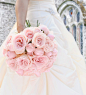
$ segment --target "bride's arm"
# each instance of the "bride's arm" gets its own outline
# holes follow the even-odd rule
[[[17,21],[17,28],[18,32],[21,32],[25,27],[25,23],[27,12],[29,0],[17,0],[16,3],[15,8]]]

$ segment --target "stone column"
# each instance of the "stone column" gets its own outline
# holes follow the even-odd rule
[[[84,26],[83,37],[83,55],[86,63],[86,26]]]
[[[15,8],[15,1],[13,0],[0,0],[0,46],[2,44],[6,37],[9,33],[16,21]]]

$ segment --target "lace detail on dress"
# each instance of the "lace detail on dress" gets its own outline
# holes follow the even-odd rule
[[[53,15],[57,14],[56,13],[52,8],[50,8],[47,10],[46,11]]]

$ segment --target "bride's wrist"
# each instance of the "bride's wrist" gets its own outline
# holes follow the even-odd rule
[[[23,24],[19,25],[21,24],[17,25],[17,29],[18,33],[19,33],[25,29],[25,25]]]

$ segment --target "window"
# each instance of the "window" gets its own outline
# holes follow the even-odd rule
[[[73,29],[73,35],[76,42],[76,26],[74,24]]]
[[[66,24],[66,17],[65,14],[63,19],[65,26]]]
[[[81,54],[83,54],[83,31],[82,33],[83,29],[83,25],[81,23],[80,28],[80,46]]]
[[[71,28],[67,27],[67,30],[70,31],[70,29]]]
[[[73,9],[72,9],[68,11],[70,12],[69,13],[70,17],[72,17],[73,11]]]
[[[81,21],[80,20],[80,12],[78,12],[77,15],[77,22]]]

